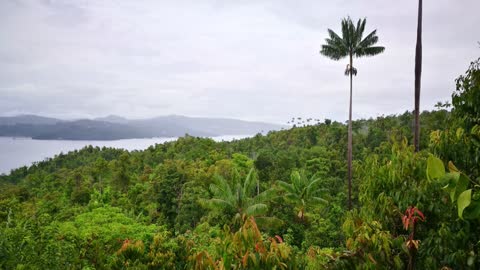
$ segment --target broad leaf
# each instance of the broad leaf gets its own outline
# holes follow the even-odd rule
[[[457,204],[458,208],[458,216],[463,219],[463,213],[464,209],[470,205],[471,201],[471,196],[472,190],[470,189],[463,192],[459,195]]]
[[[471,201],[470,205],[465,209],[463,213],[463,217],[467,219],[476,219],[480,218],[480,202],[478,201]]]
[[[436,157],[432,155],[431,154],[428,158],[427,163],[427,177],[429,180],[434,179],[438,179],[444,176],[445,174],[445,169],[442,161]]]
[[[460,194],[462,194],[467,188],[470,181],[470,179],[464,174],[460,174],[455,190],[454,200],[451,201],[455,201],[455,199],[459,198]]]
[[[443,182],[447,182],[447,185],[443,187],[450,195],[451,201],[454,202],[456,198],[455,196],[455,192],[458,181],[460,177],[460,173],[456,172],[452,173],[445,174],[445,175],[442,179]]]

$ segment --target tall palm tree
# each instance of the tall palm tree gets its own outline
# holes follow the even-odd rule
[[[308,208],[309,208],[315,203],[321,203],[325,204],[327,201],[318,196],[321,190],[318,186],[321,179],[313,177],[309,178],[307,177],[304,172],[293,171],[291,175],[291,184],[283,181],[277,181],[278,186],[279,184],[280,189],[284,191],[284,197],[286,201],[293,204],[298,212],[297,215],[302,222],[304,221],[305,214]]]
[[[360,57],[373,56],[383,52],[385,48],[381,46],[373,46],[379,41],[375,30],[363,38],[364,31],[365,29],[366,19],[359,19],[355,27],[350,17],[343,19],[341,23],[342,33],[342,38],[332,30],[328,29],[329,38],[326,38],[326,44],[322,45],[320,53],[336,61],[349,56],[349,63],[346,67],[345,74],[350,77],[350,93],[349,112],[347,157],[348,175],[348,208],[351,209],[352,205],[351,199],[352,167],[352,87],[353,75],[357,76],[357,70],[353,65],[353,57]]]
[[[418,10],[417,33],[416,47],[415,60],[415,106],[414,111],[415,115],[414,132],[414,141],[415,151],[419,152],[420,130],[419,111],[420,101],[421,81],[422,59],[422,0],[419,0]]]

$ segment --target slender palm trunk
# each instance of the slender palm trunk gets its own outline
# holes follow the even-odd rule
[[[351,52],[350,54],[350,92],[349,113],[348,134],[347,158],[348,180],[348,209],[351,210],[352,208],[352,201],[351,197],[352,189],[352,96],[353,66],[353,58]]]
[[[420,104],[421,79],[422,61],[422,0],[419,0],[418,12],[417,33],[416,49],[415,58],[415,109],[414,114],[415,112],[414,136],[414,142],[415,150],[417,153],[420,149],[419,145],[420,135],[420,122],[419,118]]]

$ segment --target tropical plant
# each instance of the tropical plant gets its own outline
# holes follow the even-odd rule
[[[352,185],[352,89],[353,75],[357,76],[357,70],[353,65],[353,57],[360,57],[373,56],[383,52],[385,48],[381,46],[374,46],[378,41],[378,37],[375,30],[363,38],[366,23],[366,19],[359,19],[356,26],[355,26],[350,17],[343,19],[341,24],[342,30],[342,37],[341,37],[331,29],[328,29],[329,37],[325,40],[326,44],[322,45],[320,53],[325,56],[337,61],[346,57],[349,57],[349,63],[346,68],[345,75],[350,76],[350,90],[349,113],[347,158],[348,174],[348,208],[351,209],[352,205],[351,195]]]
[[[315,204],[323,204],[327,203],[327,201],[318,196],[320,191],[318,185],[322,179],[314,177],[308,178],[302,170],[302,172],[294,171],[291,175],[291,184],[283,181],[277,181],[277,183],[281,189],[285,192],[284,197],[286,201],[293,204],[298,212],[297,215],[299,219],[303,222],[305,219],[305,214],[308,208]]]
[[[273,221],[273,219],[265,216],[268,210],[267,201],[273,198],[274,194],[271,188],[260,193],[258,188],[259,184],[254,170],[251,169],[243,181],[239,181],[238,177],[234,177],[231,183],[224,178],[218,175],[215,176],[214,181],[210,186],[210,190],[213,195],[211,199],[206,200],[202,200],[203,204],[208,208],[215,211],[219,211],[225,214],[234,213],[234,223],[240,226],[246,217],[253,216],[262,221]]]
[[[480,57],[474,61],[472,61],[469,68],[464,75],[459,76],[456,80],[456,91],[452,95],[452,104],[454,108],[453,111],[456,117],[460,118],[464,123],[466,129],[469,130],[475,126],[480,124],[480,107],[478,102],[480,99]],[[480,140],[476,142],[480,145]]]
[[[465,174],[459,171],[451,161],[448,164],[449,173],[445,173],[445,168],[442,161],[435,156],[431,155],[428,159],[427,168],[427,176],[432,179],[437,179],[449,183],[443,188],[449,193],[452,203],[456,202],[459,218],[464,219],[480,219],[480,202],[478,192],[480,188],[480,183],[477,182],[471,179]]]
[[[442,160],[447,161],[455,161],[455,165],[465,174],[469,177],[475,180],[480,174],[480,108],[479,104],[480,96],[480,58],[470,63],[470,66],[464,75],[459,76],[456,80],[456,90],[452,95],[452,111],[451,116],[445,125],[445,129],[439,128],[430,134],[430,150]]]
[[[414,111],[415,115],[414,138],[415,151],[419,152],[420,146],[420,122],[419,118],[420,114],[420,101],[421,81],[422,59],[422,0],[419,0],[418,11],[417,34],[415,58],[415,107]]]
[[[408,262],[407,269],[410,270],[414,269],[414,265],[415,257],[417,251],[419,247],[419,240],[415,239],[415,226],[418,221],[425,221],[425,217],[423,213],[416,207],[409,206],[405,212],[405,213],[402,217],[402,222],[405,230],[410,232],[408,239],[405,243],[405,245],[408,251],[409,258]]]
[[[223,232],[220,239],[213,241],[217,246],[215,254],[210,254],[206,249],[199,252],[195,252],[189,257],[191,265],[191,269],[213,269],[217,270],[230,269],[296,269],[295,255],[293,257],[293,250],[281,237],[277,235],[267,238],[263,236],[254,218],[248,217],[237,232],[231,232],[227,226]]]

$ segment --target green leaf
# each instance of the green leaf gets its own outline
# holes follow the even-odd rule
[[[265,228],[280,228],[284,223],[283,221],[275,217],[266,217],[262,216],[260,217],[256,217],[255,220],[260,227]]]
[[[462,137],[464,133],[464,129],[462,128],[458,128],[456,132],[457,139],[459,139],[459,141]]]
[[[451,201],[453,202],[456,200],[455,193],[456,188],[458,181],[460,177],[460,173],[456,172],[452,173],[447,173],[442,179],[443,182],[447,182],[447,185],[443,187],[450,195]]]
[[[429,180],[434,179],[438,179],[444,176],[445,174],[445,169],[442,161],[436,157],[432,155],[431,154],[428,158],[427,163],[427,177]]]
[[[467,264],[470,268],[474,263],[475,257],[473,256],[469,256],[467,260]]]
[[[251,216],[263,215],[264,214],[268,211],[268,208],[266,204],[264,204],[258,203],[260,204],[255,204],[250,206],[245,210],[245,214]]]
[[[460,174],[455,190],[454,198],[457,199],[460,195],[462,193],[466,190],[470,181],[470,179],[464,174]],[[451,200],[454,201],[456,200]]]
[[[480,218],[480,202],[478,201],[472,201],[469,206],[465,209],[463,214],[464,218],[469,219],[476,219]]]
[[[459,171],[453,163],[454,162],[450,161],[448,163],[448,167],[450,172],[459,172]]]
[[[461,193],[459,197],[458,198],[457,207],[458,205],[458,215],[462,220],[463,218],[463,213],[464,209],[470,205],[471,201],[471,196],[472,190],[470,189]]]

